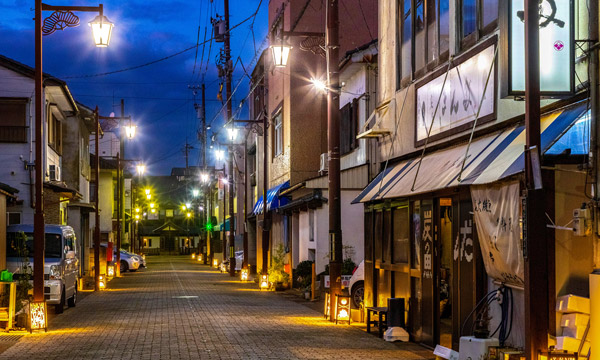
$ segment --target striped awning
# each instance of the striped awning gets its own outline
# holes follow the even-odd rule
[[[288,181],[283,183],[272,188],[267,191],[267,211],[274,210],[288,203],[288,198],[279,196],[280,191],[285,189],[290,186],[290,182]],[[262,213],[264,204],[262,195],[255,204],[252,213],[255,215]]]
[[[352,203],[376,201],[383,199],[405,197],[461,185],[482,184],[490,183],[524,171],[525,125],[513,126],[495,133],[472,140],[462,174],[460,174],[468,143],[463,143],[456,146],[428,154],[424,156],[413,188],[419,162],[419,157],[399,162],[381,172],[361,193]],[[569,107],[553,112],[542,117],[541,122],[541,146],[544,153],[565,133],[586,110],[588,106],[584,101]]]

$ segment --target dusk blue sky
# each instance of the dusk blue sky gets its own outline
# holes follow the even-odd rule
[[[101,115],[108,116],[112,112],[120,116],[120,98],[125,99],[125,115],[131,115],[138,126],[138,137],[126,144],[126,159],[143,159],[152,175],[168,175],[172,167],[185,165],[183,151],[186,140],[194,147],[189,157],[190,165],[198,165],[200,145],[196,135],[198,122],[194,108],[194,94],[187,86],[200,85],[205,72],[207,111],[207,123],[216,118],[213,129],[224,122],[223,114],[219,115],[222,104],[217,99],[219,84],[215,60],[223,43],[213,43],[209,54],[209,43],[204,50],[204,60],[201,66],[203,46],[193,49],[158,63],[137,69],[104,76],[89,76],[134,67],[172,55],[195,45],[200,27],[200,43],[204,40],[205,26],[207,39],[211,37],[210,17],[223,14],[223,0],[171,1],[139,0],[103,0],[105,14],[115,25],[109,48],[95,48],[88,22],[98,14],[81,12],[76,13],[81,22],[81,26],[56,32],[43,38],[43,60],[44,72],[65,80],[76,101],[93,108],[98,104]],[[1,19],[0,24],[0,54],[34,67],[34,2],[30,0],[0,0]],[[255,49],[259,51],[267,33],[267,0],[262,0],[251,32],[252,18],[232,31],[231,46],[233,63],[240,57],[246,70],[251,73]],[[260,0],[230,0],[230,25],[235,25],[252,15],[258,8]],[[247,76],[234,96],[234,111],[249,92]],[[58,5],[97,6],[100,2],[48,0],[47,4]],[[238,61],[233,78],[233,88],[245,75]],[[238,116],[246,120],[248,113],[246,106]],[[201,100],[199,90],[195,101],[200,104]],[[50,16],[52,12],[44,12],[44,17]]]

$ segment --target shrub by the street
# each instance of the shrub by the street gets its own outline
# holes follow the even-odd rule
[[[268,271],[269,278],[269,282],[277,284],[278,283],[284,284],[289,283],[289,275],[284,270],[284,260],[285,254],[284,249],[282,244],[279,244],[277,248],[273,253],[272,258],[272,263]]]
[[[293,272],[294,276],[294,279],[296,279],[295,285],[296,285],[300,288],[305,288],[310,286],[312,278],[312,264],[315,262],[308,260],[306,260],[299,263],[296,268]]]
[[[348,258],[344,260],[342,267],[342,275],[352,275],[353,272],[356,267],[356,264],[349,258]]]

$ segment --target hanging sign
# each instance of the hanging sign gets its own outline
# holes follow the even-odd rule
[[[447,135],[451,135],[450,130],[461,131],[469,127],[475,119],[481,102],[481,108],[478,121],[479,124],[492,119],[495,115],[495,66],[491,67],[494,58],[495,46],[492,44],[473,56],[467,58],[456,66],[450,69],[447,76],[445,71],[436,77],[422,85],[417,85],[416,96],[416,145],[420,145],[429,135],[431,141]],[[486,82],[491,69],[489,81],[486,90]]]
[[[519,182],[514,182],[507,184],[471,186],[471,193],[474,217],[483,259],[488,276],[503,283],[520,286],[524,286],[524,271],[523,248],[521,242],[520,207]]]
[[[540,93],[544,96],[556,96],[572,94],[574,90],[574,57],[573,4],[571,0],[540,0],[539,11],[539,44],[540,66]],[[524,0],[509,0],[509,18],[508,95],[523,95],[525,91],[525,35],[524,12]]]

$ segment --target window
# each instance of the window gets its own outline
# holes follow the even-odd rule
[[[54,113],[52,113],[48,122],[48,142],[49,146],[57,152],[57,153],[62,154],[62,122],[58,119]]]
[[[10,225],[21,224],[21,213],[19,212],[7,212],[7,225]]]
[[[358,144],[356,137],[358,135],[359,107],[357,98],[352,101],[341,108],[340,131],[340,154],[343,155],[348,153],[357,148]]]
[[[280,156],[283,152],[283,134],[282,113],[281,109],[275,116],[273,120],[274,129],[273,132],[273,157]]]
[[[400,88],[408,85],[414,78],[422,76],[431,68],[448,59],[449,41],[449,0],[399,0],[398,29],[400,47],[399,60]]]
[[[308,213],[309,221],[309,241],[314,241],[314,227],[315,221],[314,217],[315,213],[314,210],[310,209],[309,209]]]
[[[410,243],[409,245],[410,229],[408,206],[402,206],[393,210],[393,263],[402,263],[407,264],[409,261],[409,257]]]
[[[11,143],[27,142],[26,111],[27,100],[23,99],[0,99],[0,142],[13,142]]]
[[[462,0],[460,9],[461,23],[461,47],[464,48],[471,46],[482,36],[490,33],[496,28],[498,16],[498,0]]]

